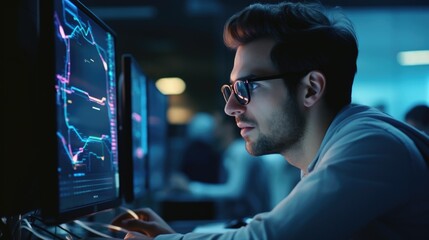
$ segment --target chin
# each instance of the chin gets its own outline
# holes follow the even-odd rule
[[[259,150],[258,152],[256,147],[255,149],[256,143],[254,142],[249,141],[246,139],[245,138],[246,142],[246,149],[249,154],[253,156],[259,156],[264,155],[264,153],[260,153]]]
[[[254,156],[254,153],[251,142],[250,143],[249,139],[245,138],[244,141],[245,139],[245,147],[248,153]]]

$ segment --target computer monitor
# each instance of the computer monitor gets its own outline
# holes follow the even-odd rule
[[[119,127],[120,145],[120,154],[121,186],[124,199],[128,204],[135,200],[144,198],[147,189],[148,177],[148,164],[147,160],[148,156],[148,128],[147,97],[147,77],[137,61],[131,54],[123,54],[121,59],[122,71],[119,87],[119,115],[120,123]]]
[[[148,123],[149,127],[148,131],[149,151],[149,187],[150,191],[154,191],[161,190],[165,187],[167,174],[167,165],[166,163],[168,155],[167,156],[168,148],[168,130],[167,111],[169,103],[169,98],[158,90],[153,80],[148,81]]]
[[[117,67],[116,38],[115,32],[81,3],[76,0],[47,0],[41,2],[41,45],[45,61],[41,86],[49,86],[52,91],[50,97],[53,103],[49,103],[51,115],[43,116],[46,120],[49,130],[55,130],[45,139],[37,139],[46,142],[45,149],[46,154],[43,158],[44,171],[39,174],[44,175],[43,198],[41,210],[45,223],[63,223],[108,209],[119,206],[121,202],[120,187],[117,122]]]

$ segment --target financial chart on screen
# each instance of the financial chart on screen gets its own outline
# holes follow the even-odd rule
[[[57,0],[55,4],[54,14],[55,50],[55,79],[57,122],[58,154],[58,178],[59,206],[60,212],[64,212],[109,201],[119,196],[118,158],[117,146],[116,93],[115,37],[111,30],[77,2],[66,0]]]

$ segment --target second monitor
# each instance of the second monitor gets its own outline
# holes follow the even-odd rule
[[[120,150],[121,160],[121,183],[122,191],[125,201],[129,203],[138,198],[142,198],[147,190],[148,178],[148,120],[148,102],[147,91],[148,80],[146,75],[143,71],[134,57],[130,54],[123,54],[121,59],[122,69],[122,74],[120,78],[119,91],[119,102],[120,100],[119,117],[120,121],[119,132],[121,140]]]

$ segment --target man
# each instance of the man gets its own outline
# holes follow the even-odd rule
[[[157,215],[149,209],[138,210],[140,220],[125,220],[126,215],[121,216],[115,221],[130,230],[146,234],[130,233],[125,238],[139,237],[148,239],[228,239],[429,239],[429,141],[427,137],[415,129],[382,113],[374,108],[351,104],[351,90],[355,74],[358,51],[356,38],[351,24],[342,14],[330,19],[321,6],[316,4],[292,3],[285,2],[277,4],[253,4],[231,17],[225,26],[224,37],[226,45],[236,50],[230,85],[223,86],[222,91],[226,101],[225,112],[234,117],[246,144],[246,149],[253,155],[280,153],[291,164],[301,170],[302,178],[290,194],[269,212],[257,214],[248,225],[237,230],[214,234],[189,233],[184,235],[176,233]]]

